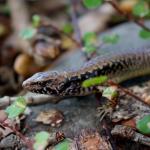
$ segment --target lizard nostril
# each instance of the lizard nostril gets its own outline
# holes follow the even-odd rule
[[[35,84],[30,78],[28,79],[24,81],[23,80],[22,87],[26,89],[30,89],[30,86]]]

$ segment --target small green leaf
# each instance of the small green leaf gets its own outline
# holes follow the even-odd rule
[[[54,150],[69,150],[71,142],[70,140],[66,139],[64,140],[58,144],[54,147]]]
[[[38,27],[40,23],[41,19],[39,15],[33,15],[32,18],[32,23],[33,27]]]
[[[108,77],[106,76],[98,76],[100,77],[95,77],[88,79],[84,81],[83,80],[82,87],[84,87],[85,88],[98,85],[105,83],[108,79]]]
[[[63,27],[63,32],[64,32],[68,34],[72,33],[74,29],[73,28],[72,24],[70,23],[66,23]]]
[[[93,9],[99,7],[103,2],[103,0],[83,0],[83,3],[85,7],[89,9]]]
[[[24,112],[26,108],[26,102],[24,98],[22,97],[18,97],[16,101],[12,104],[6,108],[5,112],[8,114],[8,118],[13,119],[20,115],[20,114],[24,113]]]
[[[34,148],[34,150],[44,150],[45,148],[48,144],[48,142],[50,135],[49,133],[45,131],[40,131],[42,132],[37,133],[34,138],[35,142],[33,146]]]
[[[88,53],[92,53],[96,51],[96,45],[95,47],[97,40],[97,38],[96,33],[92,32],[88,32],[84,34],[83,39],[84,45],[85,43],[84,51]]]
[[[87,53],[92,53],[96,51],[96,47],[95,46],[91,44],[92,45],[87,45],[84,47],[84,51]]]
[[[136,126],[139,131],[144,134],[150,134],[150,115],[147,115],[145,116],[140,120],[137,122]]]
[[[96,33],[92,32],[88,32],[84,34],[83,39],[83,40],[86,46],[88,43],[88,45],[91,44],[95,44],[97,40],[97,36]]]
[[[92,32],[89,32],[85,33],[83,37],[83,41],[85,45],[85,47],[84,51],[88,53],[92,53],[96,51],[96,45],[95,47],[97,40],[97,38],[96,33]]]
[[[142,29],[141,31],[140,29],[139,35],[141,38],[146,39],[150,39],[150,32],[146,30]]]
[[[36,33],[36,29],[29,27],[31,28],[25,28],[25,29],[21,31],[20,35],[23,39],[28,40],[32,38]]]
[[[119,41],[119,35],[115,34],[113,35],[105,35],[102,39],[104,43],[115,44]]]
[[[149,10],[148,5],[143,1],[141,1],[137,3],[133,8],[133,13],[135,16],[144,17],[148,15],[150,11]]]
[[[112,86],[107,88],[103,91],[102,96],[103,96],[109,99],[112,99],[118,97],[118,93],[115,87]]]
[[[42,142],[48,139],[49,137],[49,133],[45,131],[40,131],[42,132],[39,132],[36,134],[34,139],[36,140],[34,141],[41,142]]]

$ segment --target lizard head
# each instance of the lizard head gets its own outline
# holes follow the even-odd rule
[[[50,71],[48,72],[41,72],[34,74],[34,75],[23,82],[23,87],[28,90],[35,93],[46,94],[56,96],[63,96],[61,97],[67,96],[78,95],[81,90],[80,82],[78,78],[76,77],[71,79],[68,79],[68,73],[64,72],[58,73],[60,72]]]
[[[37,93],[44,94],[55,95],[59,95],[59,87],[60,87],[62,82],[64,81],[62,80],[65,80],[64,76],[59,73],[55,71],[49,71],[47,72],[39,72],[35,74],[34,75],[23,82],[22,86],[26,89],[32,92]]]

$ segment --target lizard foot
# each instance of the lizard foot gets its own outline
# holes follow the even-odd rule
[[[98,114],[97,112],[97,117],[98,117],[100,122],[103,120],[106,115],[108,115],[111,119],[112,117],[113,108],[109,105],[104,105],[102,106],[97,108]]]

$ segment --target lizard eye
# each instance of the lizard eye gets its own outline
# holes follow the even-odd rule
[[[48,85],[53,82],[50,80],[46,82],[46,85]]]

